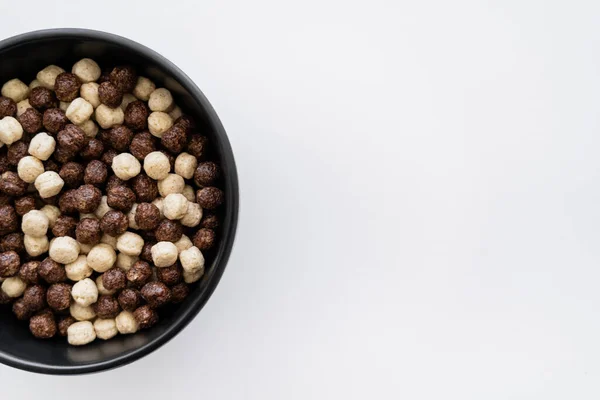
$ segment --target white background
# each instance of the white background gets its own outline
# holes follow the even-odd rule
[[[356,1],[344,0],[134,1],[73,2],[32,0],[25,2],[2,2],[0,37],[47,27],[85,27],[121,34],[157,50],[188,73],[210,99],[227,129],[237,159],[241,189],[241,214],[236,244],[223,280],[204,310],[187,329],[157,352],[129,366],[99,375],[72,377],[37,376],[0,365],[2,398],[56,395],[62,399],[140,398],[267,399],[597,399],[600,393],[600,4],[596,1]]]

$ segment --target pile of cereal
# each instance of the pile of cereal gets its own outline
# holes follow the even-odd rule
[[[84,345],[98,338],[105,340],[119,334],[128,334],[156,325],[163,305],[182,302],[189,292],[188,285],[200,279],[204,273],[204,252],[214,246],[219,220],[215,210],[223,203],[224,193],[216,186],[220,177],[220,167],[207,159],[208,139],[194,131],[196,125],[176,106],[169,90],[157,87],[149,78],[138,76],[131,66],[118,66],[103,72],[95,61],[85,58],[74,64],[70,73],[55,65],[44,68],[28,86],[16,78],[2,85],[0,103],[0,304],[10,305],[18,320],[29,321],[30,332],[39,339],[65,335],[71,345]]]

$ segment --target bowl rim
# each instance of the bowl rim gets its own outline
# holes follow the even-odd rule
[[[101,31],[77,28],[56,28],[28,32],[16,35],[0,41],[0,50],[28,42],[46,39],[75,38],[97,40],[128,48],[153,59],[154,62],[173,76],[205,110],[208,120],[214,128],[219,141],[220,156],[223,164],[227,165],[227,178],[225,185],[226,208],[223,235],[224,244],[220,247],[213,263],[214,271],[207,285],[196,296],[192,303],[167,327],[163,333],[151,341],[125,354],[118,355],[106,360],[83,365],[65,366],[57,366],[28,361],[0,351],[0,363],[31,372],[56,375],[71,375],[98,372],[126,365],[135,361],[151,353],[169,341],[191,322],[210,298],[221,278],[233,247],[237,225],[239,204],[239,189],[237,171],[232,149],[224,128],[213,107],[199,88],[179,67],[157,52],[130,39],[114,34]]]

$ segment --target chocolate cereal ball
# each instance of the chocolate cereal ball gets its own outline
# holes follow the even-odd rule
[[[158,208],[154,204],[150,203],[141,203],[137,206],[135,217],[135,221],[139,228],[143,230],[151,230],[156,229],[161,219],[160,212]]]
[[[64,316],[60,317],[58,324],[58,332],[60,336],[65,337],[68,335],[68,328],[77,321],[75,318],[69,315],[70,316]]]
[[[81,85],[81,83],[75,74],[65,72],[60,74],[56,77],[54,89],[58,100],[65,102],[71,102],[79,96],[79,92]]]
[[[35,198],[32,196],[25,196],[19,198],[15,200],[15,210],[18,215],[21,216],[25,215],[28,212],[35,209],[36,203]]]
[[[52,229],[52,234],[56,237],[69,236],[75,238],[75,232],[77,225],[77,220],[71,216],[65,215],[60,215],[57,219]]]
[[[17,111],[17,106],[15,102],[11,99],[7,97],[1,96],[0,97],[0,119],[5,118],[3,117],[9,116],[14,117]]]
[[[60,264],[48,257],[47,256],[40,264],[38,268],[38,273],[40,277],[50,284],[58,283],[66,281],[67,278],[66,273],[64,266]]]
[[[126,151],[129,147],[131,143],[133,136],[133,132],[127,127],[123,125],[117,125],[106,131],[107,133],[107,139],[113,148],[121,152]]]
[[[133,315],[140,329],[146,329],[151,327],[158,322],[158,316],[157,312],[147,305],[145,305],[136,309],[133,313]]]
[[[182,266],[178,263],[176,263],[171,266],[156,269],[156,272],[158,280],[168,286],[172,286],[178,283],[182,280],[183,274]]]
[[[137,75],[133,67],[129,66],[118,66],[113,68],[109,75],[110,82],[114,84],[121,92],[126,93],[133,91],[137,81]]]
[[[51,108],[44,111],[42,122],[45,129],[51,134],[55,134],[64,129],[69,122],[68,118],[66,116],[65,112],[58,108]]]
[[[145,102],[137,100],[132,102],[128,104],[125,110],[124,117],[125,124],[132,129],[137,130],[147,129],[147,121],[150,111],[148,107]]]
[[[161,138],[161,142],[162,146],[168,150],[173,153],[181,153],[185,147],[187,143],[187,138],[185,128],[180,125],[174,125],[168,130],[163,134]]]
[[[160,282],[149,282],[144,285],[140,291],[145,301],[153,308],[157,308],[166,304],[170,302],[171,298],[170,290],[164,283]]]
[[[18,253],[24,251],[24,237],[23,233],[19,232],[14,232],[16,233],[11,233],[3,236],[0,240],[0,251],[14,251]]]
[[[57,137],[57,142],[59,147],[70,153],[77,153],[84,147],[86,143],[86,139],[85,134],[83,130],[77,126],[72,124],[67,124],[64,129],[58,132]]]
[[[140,257],[140,259],[148,262],[152,262],[152,257],[151,250],[152,246],[157,243],[154,241],[150,241],[146,240],[141,252]]]
[[[24,131],[31,134],[39,132],[42,128],[42,124],[43,118],[42,114],[34,108],[28,108],[24,113],[17,117],[19,122],[23,128]]]
[[[132,312],[140,306],[143,300],[141,295],[139,291],[131,288],[126,289],[122,290],[118,297],[118,301],[121,308],[126,311]]]
[[[127,182],[121,179],[115,175],[111,175],[108,179],[106,185],[106,189],[107,191],[114,187],[119,186],[127,186],[128,184]]]
[[[20,268],[18,274],[19,278],[28,284],[36,284],[40,282],[40,279],[38,273],[38,268],[41,262],[37,261],[30,261],[23,264]]]
[[[54,93],[50,90],[41,86],[32,89],[30,93],[29,101],[32,107],[42,110],[53,108],[57,106],[57,101]]]
[[[46,306],[46,288],[41,285],[33,285],[26,288],[23,294],[23,299],[30,309],[34,312],[40,311],[42,309]]]
[[[208,209],[210,210],[215,209],[221,205],[224,201],[224,195],[223,191],[215,187],[209,186],[201,189],[197,191],[196,196],[196,202],[204,209]]]
[[[106,180],[108,175],[108,169],[106,164],[99,160],[91,160],[87,165],[84,172],[84,182],[87,184],[99,186],[103,184]]]
[[[67,186],[74,188],[79,187],[83,183],[84,173],[84,167],[80,163],[74,162],[67,162],[60,168],[59,174]]]
[[[62,214],[71,214],[77,212],[77,189],[72,189],[68,190],[59,195],[58,206]]]
[[[21,299],[16,300],[14,304],[13,305],[12,310],[18,320],[24,321],[29,319],[34,312],[29,307],[22,297]]]
[[[152,268],[148,262],[137,260],[133,265],[126,274],[127,279],[133,286],[137,287],[141,287],[149,281],[152,276]]]
[[[104,151],[104,144],[99,140],[95,138],[90,138],[86,144],[80,152],[81,158],[85,160],[95,160],[99,159],[102,155]]]
[[[117,267],[114,267],[105,272],[103,275],[102,281],[104,286],[107,290],[120,290],[125,288],[127,283],[126,273],[121,269]]]
[[[131,180],[132,182],[132,188],[135,193],[138,203],[146,202],[150,203],[151,202],[158,197],[158,189],[157,182],[144,174],[139,174]]]
[[[71,295],[72,285],[65,283],[57,283],[50,286],[47,291],[46,296],[46,300],[49,306],[56,311],[60,311],[68,309],[70,305],[71,299]]]
[[[195,246],[202,251],[210,249],[214,246],[216,240],[216,236],[215,232],[211,229],[201,228],[194,235],[192,241]]]
[[[57,328],[54,316],[51,311],[47,310],[40,313],[34,316],[30,319],[29,327],[32,334],[37,338],[43,339],[47,339],[52,337],[57,333]]]
[[[0,174],[4,173],[10,169],[10,166],[8,162],[7,154],[7,150],[5,146],[3,146],[0,150]]]
[[[102,193],[99,189],[94,186],[90,184],[86,184],[81,186],[76,190],[75,195],[75,205],[78,211],[82,213],[91,213],[95,211],[99,205],[102,197]]]
[[[52,171],[58,173],[59,173],[61,166],[55,161],[51,159],[49,159],[43,163],[45,171]]]
[[[119,107],[122,101],[123,97],[123,92],[117,88],[117,86],[109,81],[100,83],[98,90],[98,96],[101,103],[104,104],[110,108],[115,108]]]
[[[115,210],[110,210],[105,213],[100,222],[100,226],[102,231],[107,234],[111,236],[115,237],[123,233],[127,230],[129,224],[127,216],[123,212]]]
[[[113,208],[124,212],[128,212],[136,201],[136,197],[134,192],[126,186],[116,186],[107,191],[107,204]]]
[[[17,166],[20,160],[25,156],[29,155],[28,151],[29,143],[23,140],[18,140],[20,141],[15,142],[9,146],[7,153],[7,158],[9,165],[13,166]]]
[[[156,145],[155,140],[151,134],[147,131],[143,131],[134,135],[131,143],[130,150],[131,154],[139,160],[143,161],[146,156],[152,152],[156,151]]]
[[[111,166],[114,158],[115,157],[119,154],[116,150],[112,149],[107,149],[103,154],[100,159],[102,162],[109,166]]]
[[[218,180],[220,176],[220,167],[216,163],[209,161],[199,163],[194,173],[194,180],[197,185],[201,187],[210,186],[214,184]]]
[[[13,207],[9,205],[0,206],[0,235],[3,235],[14,232],[18,229],[18,216]]]
[[[175,242],[179,240],[183,234],[183,230],[182,226],[180,222],[166,219],[163,219],[156,228],[155,233],[157,242],[164,241]]]
[[[52,155],[52,156],[59,164],[63,164],[67,162],[68,162],[76,157],[77,153],[75,152],[70,151],[63,147],[58,146]]]
[[[11,303],[13,299],[13,298],[9,296],[1,289],[0,290],[0,305],[7,305]]]
[[[171,302],[176,304],[180,303],[187,297],[189,293],[189,289],[188,285],[182,282],[175,285],[171,287]]]
[[[0,192],[1,192],[9,196],[16,196],[14,197],[22,196],[26,193],[28,184],[21,179],[16,172],[11,171],[7,171],[0,176]]]
[[[197,134],[190,135],[189,141],[187,147],[187,152],[192,155],[193,155],[199,159],[203,158],[203,156],[207,153],[208,147],[208,138],[205,136]]]
[[[118,301],[111,295],[101,295],[98,299],[94,305],[94,309],[98,317],[104,319],[114,318],[118,315],[120,311],[120,307]]]
[[[77,224],[76,231],[76,240],[81,243],[93,245],[99,243],[102,236],[102,231],[100,227],[100,223],[97,219],[93,218],[84,218]]]
[[[19,270],[20,266],[20,258],[18,254],[14,251],[8,251],[0,253],[0,277],[4,278],[9,277],[16,275]]]

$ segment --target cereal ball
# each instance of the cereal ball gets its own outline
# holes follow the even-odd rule
[[[118,301],[111,295],[103,295],[98,298],[98,301],[94,304],[94,308],[97,315],[100,318],[108,319],[109,318],[114,318],[118,315],[121,310]]]
[[[47,339],[52,337],[57,333],[57,328],[53,313],[49,311],[45,311],[31,317],[29,325],[30,330],[34,337],[41,339]]]
[[[87,254],[87,260],[88,264],[94,271],[102,273],[108,270],[115,264],[117,256],[114,248],[108,244],[102,243],[93,247],[91,251]]]
[[[99,139],[92,138],[87,141],[87,143],[79,153],[82,159],[87,160],[98,160],[102,155],[104,151],[104,145]]]
[[[23,299],[29,308],[34,312],[40,311],[42,309],[46,306],[46,287],[39,285],[33,285],[26,288],[23,294]]]
[[[102,236],[102,232],[100,227],[100,223],[97,219],[93,218],[84,218],[77,224],[76,233],[76,238],[78,242],[85,244],[95,244],[99,243]]]
[[[119,107],[115,108],[111,108],[101,103],[96,109],[95,113],[96,121],[102,129],[107,129],[113,126],[121,124],[124,122],[124,114],[123,110]]]
[[[49,245],[48,239],[46,236],[42,237],[33,237],[25,235],[23,240],[26,252],[31,256],[34,257],[38,256],[48,251]]]
[[[189,141],[187,147],[187,152],[196,157],[200,159],[207,153],[208,147],[208,137],[197,134],[195,134],[190,136]]]
[[[94,112],[93,106],[87,101],[84,98],[78,97],[70,103],[65,113],[68,119],[74,124],[78,125],[83,123],[89,119]]]
[[[112,164],[113,159],[118,155],[117,151],[113,149],[107,149],[101,157],[100,160],[106,164],[107,166],[111,166]]]
[[[2,283],[1,288],[3,292],[7,295],[12,298],[20,297],[23,293],[26,287],[26,283],[22,281],[19,277],[15,276],[11,277],[5,279]]]
[[[60,166],[55,160],[51,159],[44,162],[43,163],[46,171],[50,171],[57,172],[57,174],[60,170]],[[44,203],[48,204],[52,201],[49,199],[41,199]]]
[[[51,133],[57,133],[61,130],[67,125],[69,121],[66,116],[65,112],[57,108],[50,108],[44,111],[42,122],[44,127]]]
[[[44,132],[40,132],[34,137],[32,139],[29,146],[29,154],[41,160],[47,160],[51,156],[55,149],[56,144],[55,139],[51,136]]]
[[[112,164],[112,169],[115,174],[119,178],[124,180],[128,180],[136,176],[140,173],[141,169],[141,165],[137,159],[132,155],[128,153],[122,153],[114,157]]]
[[[195,234],[192,240],[195,246],[202,250],[202,251],[207,250],[213,247],[215,243],[216,239],[216,235],[214,231],[210,229],[204,228],[200,228]]]
[[[95,212],[96,217],[100,218],[101,219],[108,211],[113,210],[108,206],[107,201],[107,196],[102,196],[99,204]]]
[[[97,63],[93,60],[88,58],[84,58],[74,64],[72,68],[72,73],[78,77],[80,81],[86,83],[95,81],[99,78],[101,74],[101,70]]]
[[[77,126],[72,124],[67,124],[64,129],[57,133],[57,139],[58,145],[68,152],[73,153],[77,153],[84,147],[86,143],[86,139],[85,134],[82,129]]]
[[[64,185],[64,182],[57,172],[50,171],[46,171],[37,177],[34,182],[35,187],[38,191],[41,198],[46,198],[54,196],[58,194],[61,190]]]
[[[181,267],[177,262],[171,266],[162,268],[157,268],[156,272],[158,280],[164,284],[170,286],[174,285],[178,283],[182,280],[182,271]]]
[[[138,77],[136,84],[134,88],[133,93],[139,100],[146,101],[150,100],[150,95],[154,92],[156,88],[153,82],[147,78],[143,77]]]
[[[40,278],[38,274],[38,268],[41,262],[37,261],[30,261],[23,264],[20,268],[18,274],[19,278],[27,284],[36,284],[40,282]]]
[[[107,202],[109,206],[117,210],[123,211],[125,212],[129,211],[135,202],[136,198],[135,194],[132,190],[125,186],[117,186],[110,189],[107,194]]]
[[[74,193],[75,206],[79,212],[84,213],[93,213],[98,207],[102,198],[102,192],[97,188],[90,184],[80,186]],[[85,181],[85,174],[84,179]]]
[[[64,112],[66,112],[68,108],[71,103],[72,102],[59,102],[58,108]]]
[[[147,125],[147,120],[149,116],[150,112],[148,108],[144,102],[140,101],[133,101],[127,105],[124,115],[124,120],[126,125],[132,129],[139,130],[146,129]]]
[[[140,307],[133,312],[133,315],[140,329],[146,329],[151,327],[158,322],[158,315],[150,306],[146,305]]]
[[[29,108],[18,117],[17,118],[18,122],[20,123],[24,131],[31,134],[36,133],[42,129],[42,125],[43,117],[40,112],[33,108]]]
[[[49,251],[49,255],[51,259],[59,263],[65,264],[73,262],[77,259],[80,249],[79,245],[76,240],[68,236],[62,236],[54,239],[50,246]]]
[[[177,248],[179,254],[183,251],[188,249],[192,247],[193,245],[189,237],[185,235],[182,235],[182,236],[178,241],[174,243]]]
[[[26,111],[30,108],[32,108],[31,104],[30,104],[28,99],[26,99],[21,101],[16,104],[17,106],[16,116],[18,117],[20,116]]]
[[[187,137],[185,129],[180,125],[174,125],[164,133],[161,138],[161,142],[162,146],[171,152],[176,154],[182,152],[185,147],[187,143]]]
[[[109,76],[110,82],[112,82],[118,89],[124,93],[132,92],[136,85],[137,81],[137,75],[133,67],[129,66],[117,66],[110,72]]]
[[[191,179],[194,175],[195,170],[196,172],[197,163],[197,159],[193,155],[184,152],[179,155],[176,159],[175,164],[175,173],[181,176],[186,179]]]
[[[18,79],[12,79],[5,83],[2,87],[1,92],[2,96],[12,99],[16,103],[20,102],[28,97],[30,91],[28,86]]]
[[[0,192],[10,196],[23,196],[27,190],[28,184],[19,177],[17,173],[11,171],[7,171],[0,176]]]
[[[96,278],[96,285],[98,289],[98,291],[100,295],[112,295],[116,293],[116,290],[109,290],[104,287],[103,280],[103,275],[104,274],[100,275]]]
[[[84,175],[84,167],[80,163],[74,162],[68,162],[62,166],[60,170],[59,175],[63,180],[67,186],[72,187],[78,187],[82,184]]]
[[[98,319],[93,323],[97,339],[98,338],[103,340],[107,340],[117,335],[118,331],[116,325],[115,319]]]
[[[182,111],[179,106],[175,106],[169,113],[169,114],[173,120],[176,120],[183,115]]]
[[[23,135],[23,129],[20,123],[13,117],[8,116],[0,119],[0,141],[5,144],[9,145],[21,139]]]
[[[152,308],[157,308],[166,304],[170,302],[171,294],[169,288],[165,284],[161,282],[149,282],[141,288],[141,292],[142,296]]]
[[[107,191],[115,187],[120,186],[127,186],[127,182],[121,179],[114,175],[111,175],[108,179],[106,185],[106,189]]]
[[[71,263],[66,264],[65,267],[66,274],[68,278],[73,281],[80,281],[91,276],[93,271],[87,262],[87,257],[84,255],[79,255],[75,261]]]
[[[59,148],[58,146],[53,154],[53,159],[59,163],[62,164],[68,162],[73,159],[77,156],[77,153],[75,152],[70,151],[64,148],[59,146]]]
[[[215,187],[209,187],[205,187],[197,191],[196,196],[196,200],[199,205],[203,208],[208,209],[214,209],[220,206],[224,201],[224,195],[223,191]]]
[[[128,288],[121,291],[118,297],[118,301],[120,306],[123,310],[132,312],[142,304],[142,297],[139,291],[135,289]]]
[[[123,99],[120,105],[120,107],[124,113],[126,109],[129,104],[138,100],[132,94],[126,93],[123,95]]]
[[[15,200],[15,208],[16,212],[19,216],[23,216],[24,215],[30,211],[35,209],[36,203],[36,199],[32,196],[25,196],[19,198]]]
[[[120,211],[110,210],[105,213],[100,222],[100,227],[103,232],[111,236],[117,236],[123,233],[127,230],[128,226],[128,220],[124,213]]]
[[[44,110],[49,108],[53,108],[58,105],[56,97],[52,91],[44,87],[39,86],[31,90],[29,101],[31,106],[36,108],[40,110]]]
[[[155,229],[158,225],[160,221],[161,217],[158,208],[154,205],[150,203],[142,203],[137,206],[135,217],[135,221],[139,229],[146,230],[151,230]]]
[[[1,253],[0,254],[0,277],[4,278],[9,277],[16,275],[19,270],[20,266],[20,258],[18,254],[14,251],[6,251]]]
[[[83,179],[86,184],[99,186],[103,184],[106,180],[108,175],[108,169],[106,165],[102,161],[98,160],[91,160],[87,165],[85,169]]]
[[[101,103],[106,105],[111,108],[119,107],[123,99],[123,93],[111,82],[107,81],[100,84],[98,88],[98,95]]]
[[[116,246],[117,242],[117,238],[109,235],[104,234],[101,239],[101,243],[107,244],[111,246],[112,248],[116,250],[117,248]]]
[[[45,206],[41,208],[41,211],[45,213],[49,220],[49,227],[53,227],[56,221],[60,215],[60,211],[58,207],[51,205],[45,205]]]
[[[70,102],[77,98],[79,94],[81,83],[75,74],[65,72],[60,74],[56,77],[55,84],[54,88],[56,93],[56,97],[61,101],[66,102]]]
[[[120,334],[131,334],[137,332],[139,328],[138,324],[134,316],[131,312],[126,311],[122,311],[115,319],[117,328]]]
[[[186,213],[180,221],[183,226],[191,227],[195,227],[200,223],[202,216],[203,211],[200,206],[196,203],[188,203],[188,208]]]
[[[176,193],[181,194],[185,186],[185,182],[183,178],[176,174],[168,174],[166,178],[158,181],[158,189],[161,196],[166,197],[170,194],[174,194]]]
[[[152,201],[152,202],[159,210],[161,217],[161,219],[164,218],[163,209],[164,202],[162,198],[159,197]]]
[[[188,284],[194,283],[195,282],[199,280],[203,275],[204,271],[200,269],[200,271],[193,272],[189,272],[185,271],[183,273],[184,282]]]
[[[189,292],[189,288],[187,284],[183,283],[178,284],[171,287],[171,302],[175,304],[177,304],[183,302],[186,297],[188,296]]]
[[[147,131],[143,131],[134,135],[130,147],[131,154],[139,160],[143,161],[147,155],[155,151],[156,151],[156,147],[155,142],[151,134]]]
[[[152,247],[157,243],[153,241],[146,241],[142,250],[142,252],[140,255],[140,259],[141,259],[148,262],[153,262],[152,257],[152,253],[151,251]]]
[[[152,277],[152,269],[149,263],[144,261],[136,261],[126,274],[127,279],[133,286],[140,287],[147,283]]]
[[[11,99],[7,97],[1,96],[0,99],[0,118],[3,118],[7,116],[11,116],[13,117],[16,115],[17,111],[17,104]]]
[[[18,176],[23,182],[27,183],[31,183],[35,181],[37,177],[44,173],[44,166],[40,160],[32,156],[24,156],[19,162],[17,169]]]
[[[79,281],[72,286],[71,294],[76,303],[84,307],[88,306],[94,303],[98,300],[98,290],[94,281],[88,278],[82,279],[84,280]]]
[[[163,152],[155,151],[148,154],[144,159],[144,170],[149,177],[156,180],[160,180],[165,179],[169,175],[170,167],[169,159],[167,157]]]
[[[199,163],[194,173],[194,180],[197,185],[201,187],[207,186],[211,186],[219,179],[220,175],[220,168],[216,163],[208,161],[209,162],[205,162]]]
[[[21,233],[12,233],[4,236],[0,239],[0,251],[14,251],[18,253],[25,251],[24,242],[24,235]]]
[[[158,188],[156,182],[147,176],[142,174],[141,174],[132,179],[132,188],[136,195],[138,202],[150,202],[157,198],[158,194]]]
[[[23,140],[19,140],[8,147],[7,156],[7,160],[10,166],[17,166],[20,160],[28,154],[28,149],[29,143]]]
[[[47,232],[49,224],[48,217],[41,211],[37,210],[32,210],[23,216],[22,221],[21,228],[24,234],[34,237],[38,237],[45,236]]]
[[[171,193],[166,196],[163,201],[163,212],[165,217],[172,220],[182,219],[187,213],[189,201],[182,194],[176,193]]]
[[[75,323],[76,323],[76,321],[73,317],[69,315],[70,316],[63,316],[59,318],[58,327],[58,332],[60,336],[65,337],[68,335],[68,328]]]
[[[18,229],[18,217],[13,207],[9,205],[2,205],[0,208],[0,235],[3,235],[14,232]]]
[[[114,267],[105,272],[103,276],[103,283],[105,288],[109,290],[120,290],[125,288],[127,283],[126,274],[123,270],[117,267]]]
[[[38,72],[36,78],[41,86],[47,89],[53,90],[55,86],[55,81],[58,75],[66,71],[61,68],[55,65],[51,65]]]
[[[9,165],[7,156],[6,147],[4,147],[0,142],[0,174],[4,173],[10,169],[10,165]],[[3,195],[4,198],[9,199],[11,199],[7,196]],[[2,204],[7,204],[7,202],[2,202]]]
[[[126,214],[128,220],[129,228],[136,230],[140,228],[139,227],[136,222],[135,220],[136,212],[138,204],[136,202],[132,207],[130,211]]]
[[[169,130],[173,124],[171,117],[167,113],[155,111],[150,114],[148,118],[148,128],[151,134],[157,137],[161,138],[164,133]]]
[[[84,321],[93,320],[96,316],[95,312],[94,307],[90,306],[83,306],[77,303],[78,302],[73,302],[69,308],[70,314],[78,321]]]
[[[72,217],[66,215],[62,215],[58,217],[52,229],[52,234],[56,237],[66,236],[75,237],[75,230],[77,225],[77,221]]]
[[[166,219],[161,221],[155,231],[156,238],[159,242],[163,241],[174,242],[178,241],[182,237],[183,231],[182,225],[178,221],[174,221]]]
[[[121,252],[128,255],[133,256],[139,256],[142,250],[144,243],[144,241],[141,236],[131,232],[126,232],[118,237],[117,242],[117,249]]]
[[[81,86],[80,93],[81,97],[91,104],[93,108],[97,108],[101,103],[99,95],[99,84],[92,82],[85,83]]]
[[[172,242],[164,241],[160,241],[152,247],[151,251],[152,255],[152,259],[155,266],[159,268],[168,266],[172,265],[177,261],[178,253],[177,248]]]
[[[196,272],[204,269],[205,261],[204,257],[199,248],[195,246],[183,251],[179,254],[179,258],[183,269],[188,272]]]
[[[169,90],[163,88],[159,88],[152,92],[149,97],[148,104],[150,110],[154,111],[158,111],[165,112],[170,110],[174,105],[172,96]]]
[[[96,335],[94,327],[92,323],[88,321],[83,321],[79,322],[76,322],[69,326],[67,330],[68,344],[76,346],[84,345],[90,343],[96,339]]]
[[[25,301],[21,298],[16,301],[13,305],[12,310],[18,320],[23,321],[29,320],[33,313],[33,312],[28,306]],[[3,295],[6,296],[6,294]]]
[[[50,286],[47,291],[46,296],[46,300],[48,304],[53,310],[58,311],[66,310],[70,307],[71,299],[71,294],[72,288],[70,284],[64,283],[58,283]]]
[[[119,253],[117,257],[116,266],[122,270],[126,272],[132,267],[134,263],[138,261],[138,257],[136,256],[130,256],[123,253]]]
[[[131,143],[133,136],[133,132],[127,127],[123,125],[118,125],[113,127],[107,131],[107,136],[113,148],[119,151],[124,151],[128,149]]]

